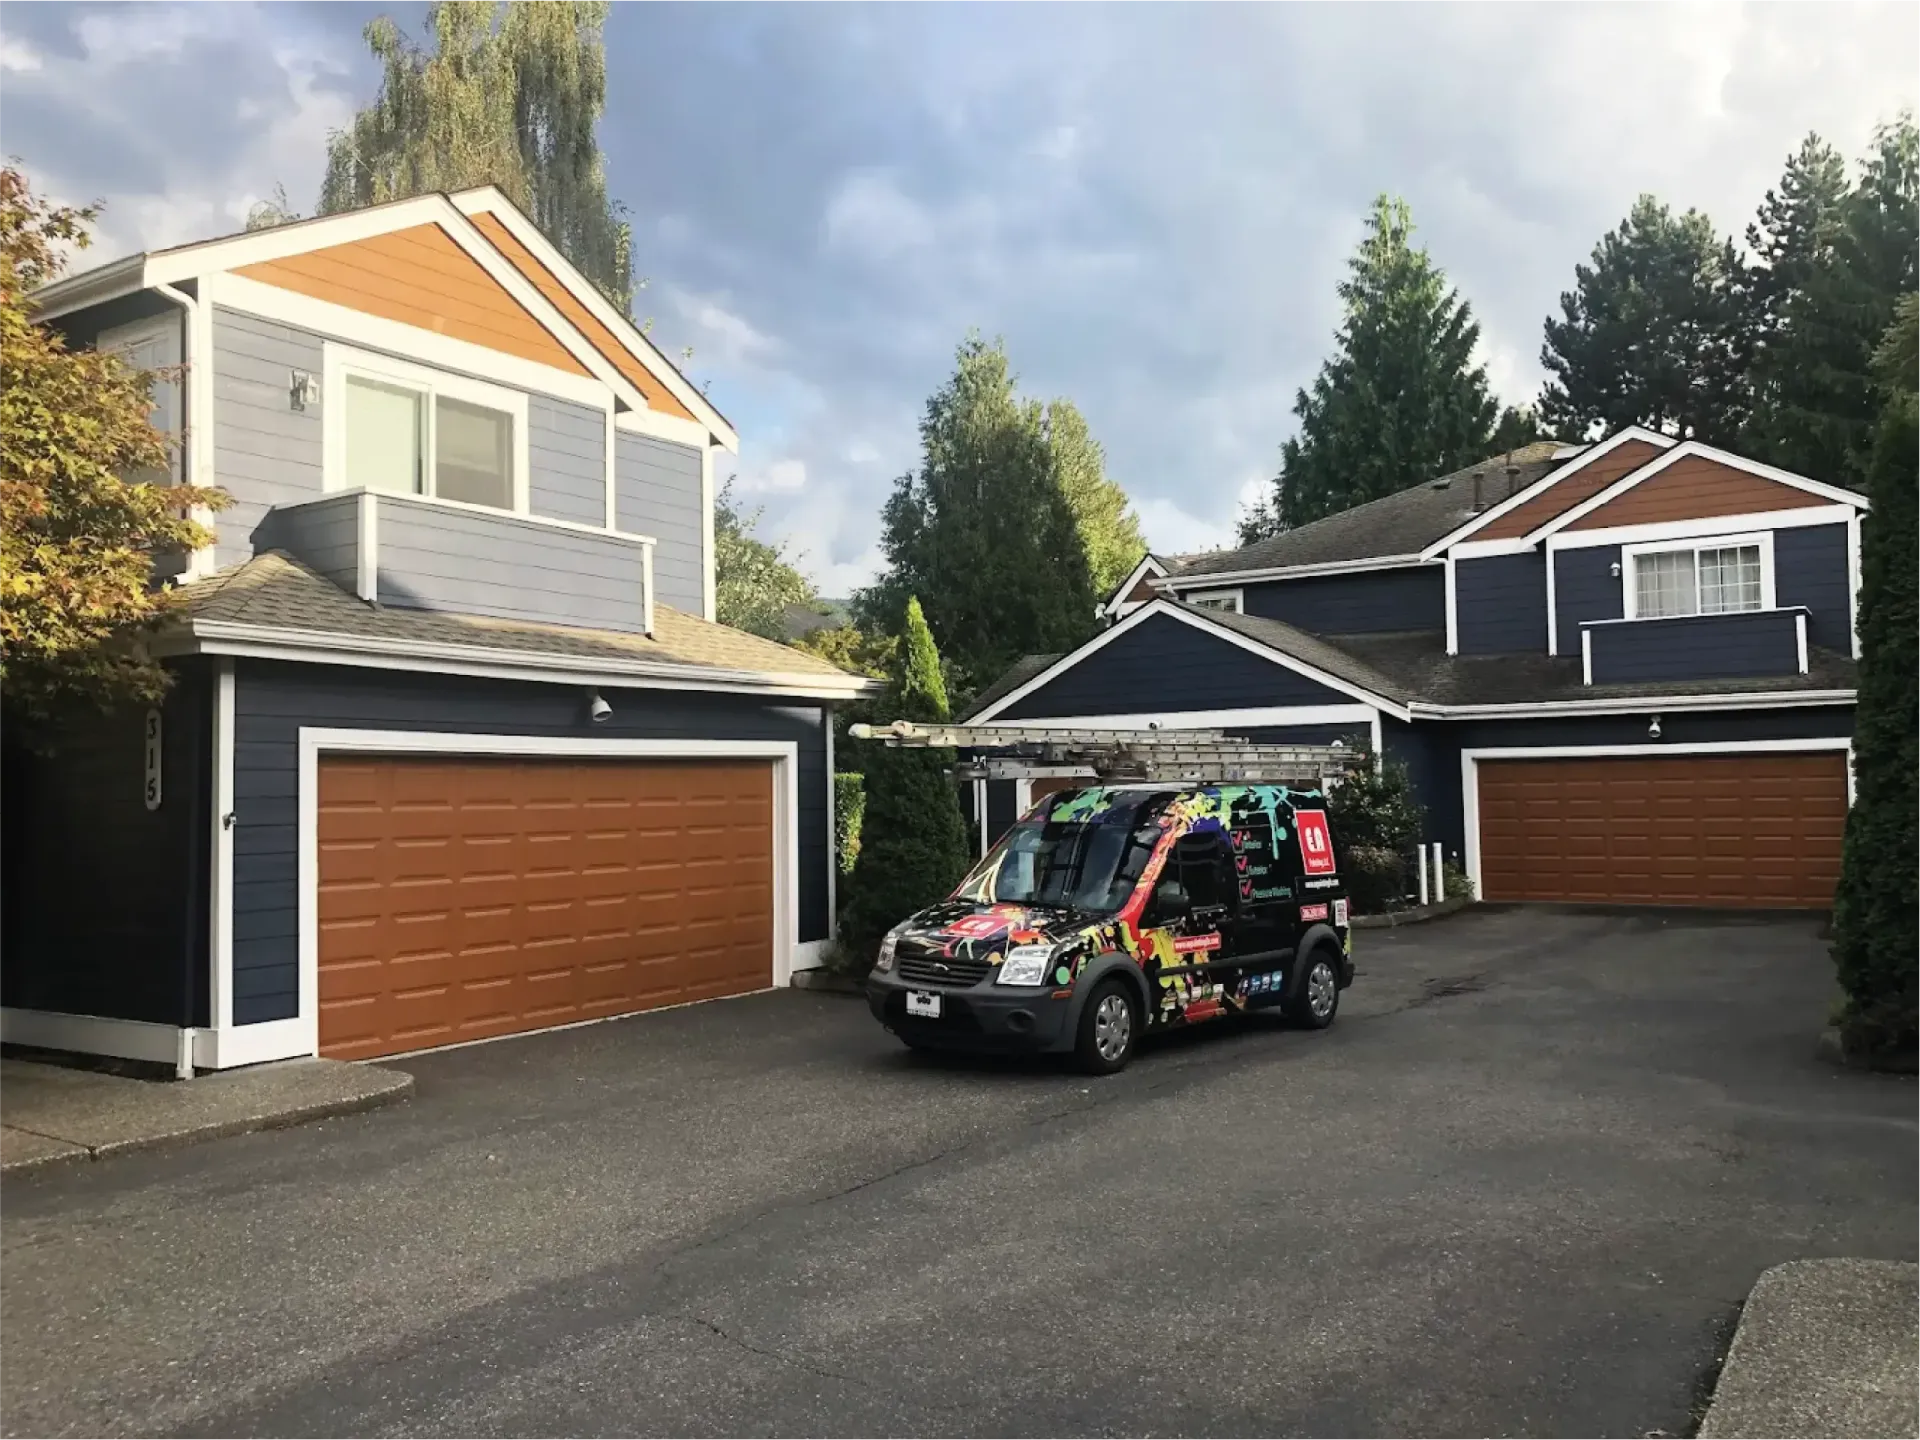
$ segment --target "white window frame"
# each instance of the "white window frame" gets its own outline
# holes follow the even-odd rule
[[[124,360],[136,348],[154,339],[170,340],[174,359],[164,363],[179,370],[182,366],[182,321],[179,311],[169,308],[166,312],[103,330],[96,336],[95,347],[99,352],[116,354]],[[172,389],[173,429],[160,431],[170,437],[168,468],[169,484],[181,484],[183,459],[187,436],[188,377],[183,371],[168,382]]]
[[[530,515],[530,479],[529,402],[527,393],[327,341],[323,353],[323,488],[329,492],[359,489],[346,470],[346,389],[349,378],[359,378],[418,391],[424,396],[424,423],[423,492],[402,497],[481,513]],[[511,505],[508,509],[443,498],[431,492],[435,477],[435,401],[443,397],[507,413],[513,421]]]
[[[1773,532],[1763,531],[1742,534],[1644,542],[1622,546],[1621,577],[1623,592],[1623,616],[1629,620],[1645,618],[1678,619],[1686,616],[1642,617],[1638,614],[1636,572],[1638,561],[1643,556],[1691,551],[1695,558],[1697,604],[1698,555],[1701,550],[1757,546],[1760,558],[1761,611],[1776,609]],[[1704,612],[1697,609],[1693,615],[1754,612]]]
[[[1184,593],[1178,597],[1184,603],[1202,608],[1214,608],[1237,614],[1244,614],[1244,588],[1224,588],[1223,589],[1195,590]],[[1222,606],[1216,602],[1226,601],[1231,603]]]

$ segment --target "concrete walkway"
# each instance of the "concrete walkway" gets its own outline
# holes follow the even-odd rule
[[[1698,1435],[1702,1437],[1888,1437],[1920,1435],[1920,1374],[1916,1374],[1916,1306],[1920,1304],[1920,1268],[1911,1263],[1857,1259],[1800,1260],[1765,1271],[1750,1296]]]
[[[299,1123],[314,1118],[369,1109],[406,1098],[413,1091],[413,1076],[396,1070],[317,1059],[289,1061],[204,1076],[190,1081],[143,1080],[11,1058],[0,1061],[0,1170],[9,1173],[58,1162],[80,1160]]]

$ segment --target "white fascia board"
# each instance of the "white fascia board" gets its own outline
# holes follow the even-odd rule
[[[220,271],[226,271],[379,236],[393,231],[442,220],[451,208],[439,194],[434,193],[385,204],[203,242],[190,243],[147,255],[146,284],[169,283]]]
[[[399,358],[467,374],[605,410],[611,407],[610,388],[592,376],[583,376],[511,354],[228,273],[216,273],[201,277],[201,301],[312,331],[322,336],[383,351]]]
[[[359,667],[612,687],[722,691],[816,699],[850,699],[879,692],[882,682],[849,675],[840,680],[818,675],[724,670],[661,662],[625,662],[569,655],[511,652],[477,646],[417,642],[195,619],[177,637],[154,645],[155,655],[194,653],[352,665]]]
[[[1444,706],[1415,701],[1410,707],[1413,720],[1446,720],[1488,718],[1547,718],[1576,714],[1646,714],[1654,712],[1807,708],[1854,704],[1858,692],[1850,690],[1760,692],[1714,695],[1657,695],[1540,703]]]
[[[1150,574],[1155,578],[1164,578],[1168,573],[1165,567],[1152,553],[1148,551],[1099,608],[1098,613],[1104,615],[1116,615],[1122,613],[1120,607],[1129,603],[1140,604],[1146,602],[1128,602],[1126,598],[1138,584]]]
[[[73,312],[136,292],[147,287],[145,268],[149,256],[139,253],[39,287],[27,297],[30,318],[37,322],[48,321]]]
[[[1029,718],[1005,723],[1011,727],[1052,727],[1081,730],[1143,730],[1152,728],[1170,732],[1232,728],[1264,728],[1280,726],[1355,723],[1369,725],[1378,712],[1368,704],[1274,707]]]
[[[1548,552],[1613,545],[1628,546],[1669,541],[1716,539],[1726,536],[1766,534],[1783,529],[1850,523],[1859,514],[1851,505],[1820,505],[1802,509],[1780,510],[1564,532],[1546,537]]]
[[[729,452],[738,454],[739,437],[724,417],[627,316],[621,314],[502,192],[492,185],[459,192],[450,197],[454,206],[467,216],[487,212],[507,228],[661,383],[695,414],[703,417],[708,430]]]
[[[709,446],[709,430],[702,425],[654,410],[644,409],[630,409],[618,412],[614,422],[617,430],[648,436],[706,450]]]
[[[1298,579],[1322,575],[1335,575],[1412,568],[1435,562],[1421,555],[1408,554],[1303,565],[1202,573],[1176,572],[1165,577],[1164,588],[1174,591],[1214,588],[1224,583]]]
[[[1155,601],[1143,604],[1130,615],[1102,631],[993,703],[986,709],[971,717],[966,723],[983,726],[1006,709],[1133,629],[1164,602]]]
[[[1528,553],[1540,549],[1539,543],[1522,537],[1518,538],[1462,542],[1451,547],[1447,553],[1450,558],[1457,560]]]
[[[1535,540],[1556,535],[1671,465],[1689,457],[1703,458],[1822,498],[1833,504],[1868,509],[1865,496],[1789,472],[1695,441],[1685,441],[1633,471],[1610,486],[1532,531],[1528,537]]]
[[[1629,440],[1642,440],[1665,449],[1677,443],[1671,438],[1636,426],[1630,426],[1593,445],[1582,448],[1563,465],[1429,545],[1423,553],[1423,558],[1431,558],[1451,548],[1501,516],[1519,507],[1618,447]]]

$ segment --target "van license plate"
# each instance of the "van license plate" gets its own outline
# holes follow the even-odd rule
[[[906,996],[906,1011],[909,1016],[937,1018],[941,1015],[942,997],[936,993],[910,992]]]

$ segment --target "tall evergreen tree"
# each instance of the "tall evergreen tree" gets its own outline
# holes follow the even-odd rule
[[[991,680],[1022,654],[1069,649],[1092,628],[1096,600],[1085,548],[1051,450],[1043,407],[1018,399],[1004,348],[971,334],[958,350],[955,374],[928,402],[921,426],[923,457],[920,471],[900,478],[884,507],[882,545],[888,566],[872,586],[854,597],[854,611],[864,630],[892,630],[911,596],[918,596],[960,689],[969,692]]]
[[[1872,149],[1860,166],[1858,183],[1837,202],[1821,240],[1793,272],[1793,282],[1780,297],[1777,340],[1756,366],[1761,381],[1753,430],[1759,455],[1781,466],[1831,483],[1857,484],[1865,471],[1884,399],[1873,368],[1873,352],[1893,320],[1898,297],[1914,291],[1920,230],[1920,180],[1916,176],[1916,131],[1911,115],[1878,129]]]
[[[878,742],[857,742],[866,798],[857,855],[842,916],[841,940],[858,959],[869,962],[885,932],[919,909],[947,895],[968,868],[971,853],[950,770],[953,751],[922,748],[889,748]],[[907,600],[887,705],[889,718],[936,724],[950,717],[939,654],[917,598]]]
[[[1620,227],[1604,236],[1592,252],[1590,264],[1577,265],[1575,289],[1560,296],[1561,320],[1547,319],[1541,360],[1550,375],[1538,404],[1542,419],[1555,433],[1574,440],[1634,423],[1669,434],[1724,444],[1738,440],[1746,414],[1746,376],[1752,348],[1752,315],[1744,266],[1730,239],[1716,237],[1710,219],[1694,210],[1677,217],[1651,195],[1642,195]]]
[[[1272,501],[1241,522],[1243,544],[1373,500],[1483,458],[1496,415],[1484,368],[1472,362],[1479,331],[1469,307],[1424,250],[1411,242],[1414,228],[1407,202],[1381,195],[1366,221],[1366,234],[1337,290],[1344,309],[1334,356],[1325,362],[1310,389],[1297,392],[1294,408],[1299,433],[1284,443]]]
[[[745,510],[735,502],[731,477],[715,496],[714,525],[716,611],[720,622],[779,642],[789,637],[788,611],[791,606],[815,606],[819,602],[814,586],[786,554],[785,542],[769,544],[754,534],[763,510]]]
[[[384,67],[380,92],[346,128],[331,135],[318,213],[327,214],[437,190],[453,190],[486,183],[497,184],[611,301],[627,312],[634,297],[630,229],[621,206],[609,200],[596,130],[605,106],[606,74],[602,30],[610,6],[603,0],[565,3],[561,0],[442,0],[426,12],[432,47],[419,46],[384,15],[368,24],[364,39]]]
[[[1920,648],[1920,554],[1915,543],[1920,521],[1920,397],[1916,397],[1916,371],[1920,369],[1920,311],[1911,292],[1898,303],[1896,322],[1878,355],[1885,402],[1866,482],[1872,508],[1862,525],[1858,623],[1862,650],[1854,736],[1855,802],[1848,816],[1840,881],[1835,900],[1833,955],[1847,999],[1840,1028],[1849,1052],[1877,1058],[1913,1053],[1916,1045],[1916,955],[1920,953],[1920,887],[1915,815],[1920,808],[1920,744],[1920,682],[1916,678],[1916,650]]]
[[[1042,421],[1055,478],[1072,513],[1087,559],[1095,597],[1104,599],[1135,566],[1146,546],[1124,490],[1106,477],[1104,451],[1075,405],[1069,400],[1057,399],[1047,404]]]

